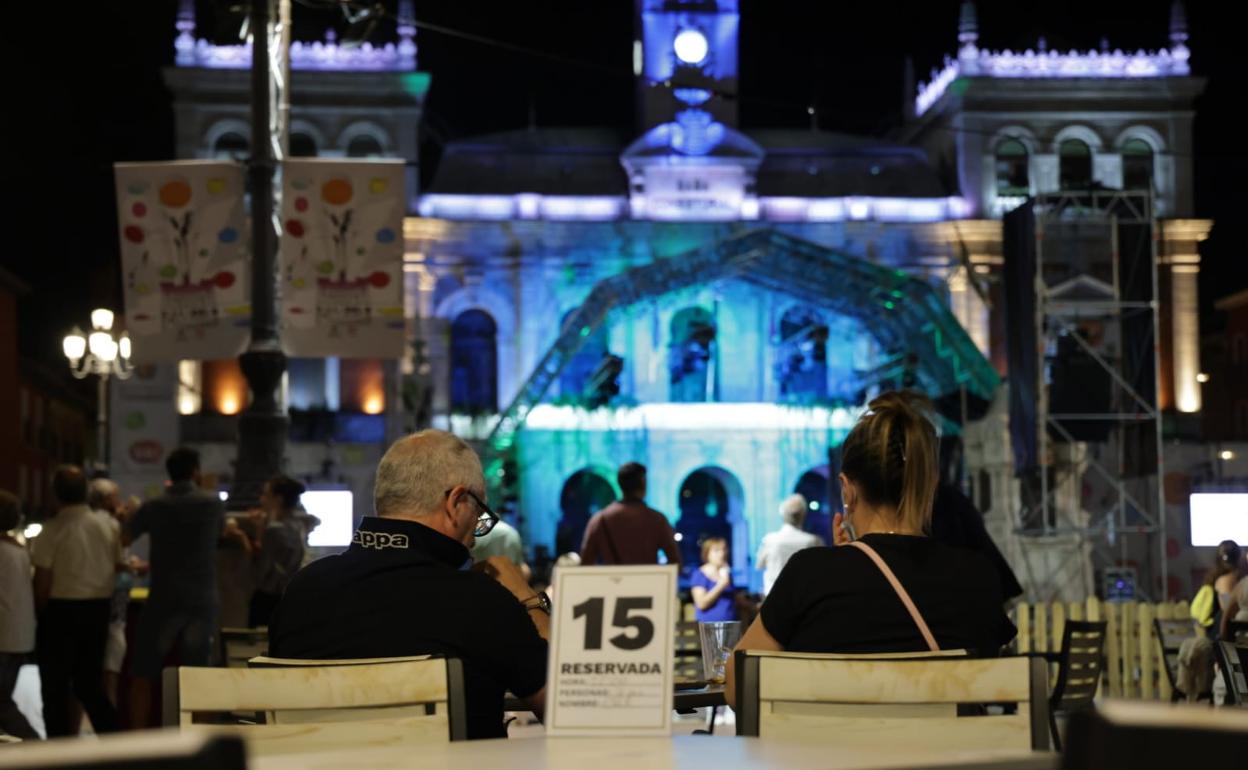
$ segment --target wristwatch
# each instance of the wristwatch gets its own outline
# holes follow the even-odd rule
[[[551,600],[546,592],[539,592],[522,602],[526,610],[539,610],[550,616],[552,609]]]

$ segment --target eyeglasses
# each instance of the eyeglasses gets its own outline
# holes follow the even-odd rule
[[[500,519],[499,515],[492,510],[483,500],[470,490],[465,487],[464,491],[477,505],[481,511],[475,528],[473,532],[474,537],[482,537],[489,533],[496,525]],[[449,496],[453,489],[445,491],[445,495]]]

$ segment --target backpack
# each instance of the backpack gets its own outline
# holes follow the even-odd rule
[[[1200,588],[1190,605],[1190,617],[1204,628],[1209,628],[1213,623],[1217,608],[1217,597],[1213,586],[1206,584]]]

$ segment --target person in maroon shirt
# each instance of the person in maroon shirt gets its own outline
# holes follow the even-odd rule
[[[612,503],[592,517],[586,530],[580,556],[583,565],[613,565],[654,564],[658,562],[657,552],[663,551],[669,564],[680,564],[680,556],[673,529],[665,515],[647,506],[644,501],[647,489],[646,467],[633,461],[620,467],[617,473],[617,480],[622,493],[622,499]]]

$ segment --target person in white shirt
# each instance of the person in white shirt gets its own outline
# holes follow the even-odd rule
[[[800,550],[824,545],[823,540],[816,535],[802,530],[808,504],[806,499],[801,494],[792,494],[779,505],[779,512],[784,522],[779,530],[764,535],[756,560],[756,566],[764,571],[764,580],[763,593],[767,595],[789,559]]]
[[[11,532],[19,526],[21,517],[18,497],[0,489],[0,732],[25,740],[37,740],[39,736],[14,702],[12,695],[22,665],[35,645],[35,619],[30,560],[25,547],[12,536]]]
[[[110,623],[104,659],[105,689],[110,701],[116,706],[121,672],[127,648],[125,631],[130,592],[134,582],[133,573],[129,569],[117,572],[114,590],[110,605]],[[126,517],[128,503],[123,500],[120,487],[115,481],[105,478],[96,478],[90,482],[87,502],[91,510],[108,514],[110,523],[120,536],[122,527],[121,523]],[[128,549],[123,546],[122,560],[132,568],[140,562],[130,555]],[[132,498],[131,512],[137,508],[137,498]]]
[[[66,465],[58,468],[53,477],[53,494],[61,507],[33,541],[31,555],[35,569],[34,590],[38,616],[36,647],[40,673],[45,725],[49,738],[78,734],[78,727],[72,723],[71,695],[76,696],[89,717],[95,733],[113,732],[119,728],[116,710],[104,692],[103,669],[111,603],[117,571],[123,567],[120,534],[108,514],[93,510],[87,505],[88,483],[82,468]]]

